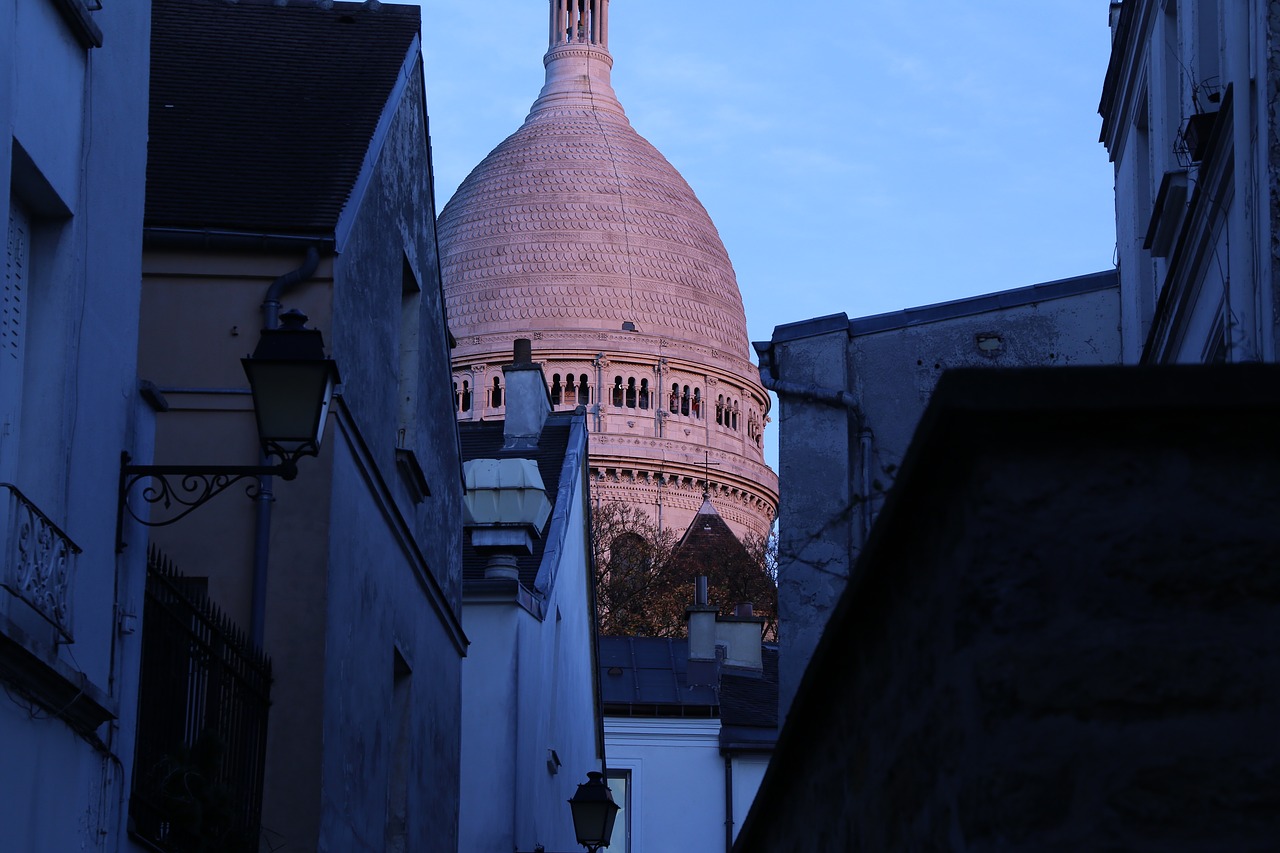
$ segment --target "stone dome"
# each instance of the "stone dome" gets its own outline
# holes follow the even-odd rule
[[[658,151],[632,128],[607,83],[583,87],[579,97],[540,97],[524,123],[472,171],[439,216],[438,231],[450,319],[469,332],[519,332],[551,319],[556,327],[616,332],[629,322],[639,332],[677,342],[701,343],[743,360],[749,357],[745,316],[732,265],[713,222],[685,180]],[[566,46],[548,55],[548,66],[569,65],[604,60]]]
[[[504,417],[501,365],[510,361],[514,339],[532,338],[535,359],[542,363],[553,407],[588,406],[594,496],[644,506],[660,525],[683,530],[696,514],[706,491],[736,535],[768,533],[777,503],[777,478],[763,461],[763,439],[770,403],[751,361],[744,311],[732,265],[714,224],[686,181],[667,160],[632,128],[610,84],[607,0],[551,0],[551,44],[544,58],[546,82],[522,125],[477,165],[439,215],[437,230],[449,323],[458,343],[452,355],[459,419],[485,420]]]

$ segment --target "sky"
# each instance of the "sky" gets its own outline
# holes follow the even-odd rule
[[[858,317],[1111,269],[1115,245],[1112,168],[1100,143],[1097,109],[1110,45],[1106,0],[819,0],[805,4],[735,0],[700,3],[611,0],[610,33],[614,87],[635,129],[658,148],[689,182],[715,222],[735,267],[752,340],[768,340],[776,325],[839,312]],[[439,207],[480,159],[521,124],[542,84],[548,0],[421,0],[428,99]]]
[[[1115,243],[1112,168],[1099,139],[1098,107],[1110,46],[1107,0],[814,0],[804,4],[734,0],[694,3],[611,0],[612,84],[631,122],[686,178],[714,221],[736,270],[751,341],[769,340],[775,326],[840,312],[854,318],[1112,269]],[[472,168],[523,121],[544,80],[548,0],[420,0],[437,198],[440,209]],[[766,457],[776,466],[776,430],[770,430]]]

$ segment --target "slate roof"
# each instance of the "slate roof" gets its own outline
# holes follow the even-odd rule
[[[502,451],[504,442],[503,421],[460,422],[461,455],[463,462],[477,459],[523,458],[534,460],[537,464],[553,513],[569,442],[572,421],[575,416],[572,412],[550,413],[544,426],[536,449],[521,448],[509,451]],[[518,558],[519,579],[524,586],[533,591],[545,547],[547,529],[543,529],[541,537],[535,538],[533,554]],[[463,559],[463,582],[484,581],[484,570],[487,560],[472,548],[469,537],[464,540]]]
[[[152,12],[150,108],[146,214],[146,227],[245,231],[330,237],[356,181],[387,101],[420,28],[418,7],[337,2],[327,9],[305,1],[277,7],[269,0],[155,0]]]

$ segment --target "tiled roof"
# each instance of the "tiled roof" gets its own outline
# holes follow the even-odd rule
[[[746,557],[745,547],[714,508],[709,500],[705,500],[673,551],[672,559],[683,568],[694,570],[703,566],[709,567],[715,564],[725,562],[729,555]]]
[[[562,412],[549,415],[541,434],[537,448],[524,448],[508,451],[502,451],[504,442],[503,421],[459,422],[462,461],[493,458],[516,458],[531,459],[536,462],[553,512],[569,442],[574,413]],[[534,553],[518,558],[519,579],[524,586],[533,591],[545,546],[545,539],[541,536],[534,539]],[[463,582],[484,580],[484,570],[487,560],[470,546],[469,537],[464,541],[463,562]]]
[[[721,673],[720,692],[721,718],[725,726],[763,727],[776,729],[778,722],[778,650],[776,646],[764,645],[762,651],[763,673],[753,673],[727,668]]]
[[[419,7],[338,2],[327,8],[308,2],[278,6],[267,0],[155,0],[153,8],[146,222],[147,227],[245,231],[332,236],[419,27]]]

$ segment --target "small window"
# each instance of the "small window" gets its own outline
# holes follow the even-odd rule
[[[649,403],[650,391],[648,379],[642,379],[640,384],[639,397],[639,408],[646,411],[649,407]]]
[[[471,389],[467,380],[463,380],[460,398],[460,411],[468,413],[471,409]]]
[[[499,378],[495,377],[493,380],[493,387],[491,393],[491,407],[496,408],[502,407],[503,403],[503,393]]]
[[[629,408],[636,408],[637,402],[637,395],[636,380],[630,377],[627,382],[626,393],[626,406]]]
[[[580,405],[588,405],[590,402],[590,393],[587,374],[581,374],[578,393]]]
[[[632,853],[632,822],[631,815],[632,771],[611,769],[607,775],[607,781],[614,801],[619,807],[615,817],[614,830],[608,850],[612,853]]]
[[[575,384],[575,379],[573,374],[567,374],[563,397],[563,402],[568,405],[576,405],[577,391]]]
[[[550,391],[551,404],[554,406],[560,405],[562,401],[561,375],[557,373],[553,375]]]
[[[612,394],[612,405],[616,407],[622,407],[623,403],[623,391],[622,378],[619,376],[615,378]]]

